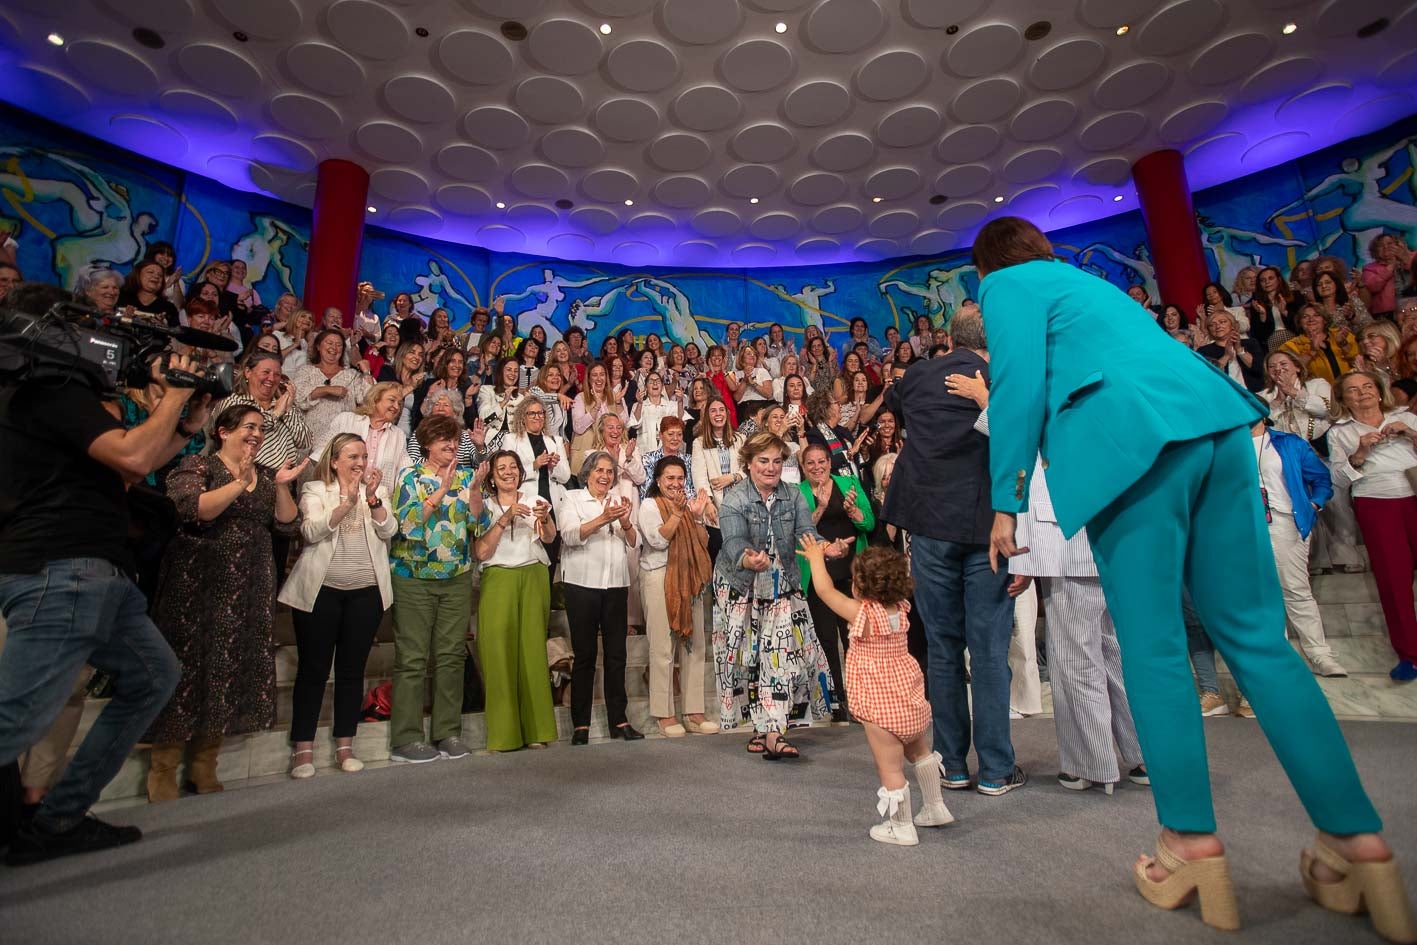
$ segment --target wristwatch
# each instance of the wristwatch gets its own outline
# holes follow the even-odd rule
[[[383,505],[382,499],[377,497],[367,502],[369,509],[374,510],[382,507]]]

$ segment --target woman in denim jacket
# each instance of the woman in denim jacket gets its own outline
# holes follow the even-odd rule
[[[748,477],[726,489],[718,513],[724,542],[717,558],[713,581],[715,600],[713,636],[722,728],[730,729],[750,720],[756,732],[746,749],[769,760],[801,756],[784,735],[789,725],[809,725],[813,717],[829,718],[830,670],[814,632],[795,557],[798,543],[805,534],[821,540],[813,526],[811,513],[799,490],[780,480],[787,445],[772,433],[758,433],[741,447],[740,462]],[[831,543],[827,556],[838,557],[847,550],[841,542]]]

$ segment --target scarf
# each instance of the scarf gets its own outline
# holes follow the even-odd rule
[[[669,542],[665,582],[666,607],[671,631],[688,645],[693,633],[693,610],[696,598],[711,578],[713,563],[708,552],[708,536],[705,526],[690,519],[676,529]],[[661,495],[655,498],[662,520],[667,521],[674,513],[674,507]]]

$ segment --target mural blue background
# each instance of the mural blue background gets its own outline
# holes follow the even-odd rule
[[[573,323],[588,329],[593,344],[625,327],[680,342],[721,338],[728,321],[761,327],[778,321],[795,334],[816,323],[837,341],[854,315],[866,318],[877,337],[891,324],[906,334],[918,313],[940,324],[978,285],[965,248],[939,257],[816,267],[716,270],[619,267],[501,253],[369,227],[365,235],[361,274],[391,296],[408,290],[424,315],[440,305],[449,309],[455,326],[466,324],[472,308],[502,295],[524,331],[539,322],[554,339]],[[153,240],[173,241],[183,270],[196,273],[210,258],[245,258],[252,282],[269,305],[284,291],[303,291],[311,212],[170,168],[63,129],[21,111],[5,107],[0,121],[0,228],[14,235],[25,275],[69,285],[86,265],[127,269]],[[1366,260],[1366,243],[1379,232],[1394,233],[1417,245],[1417,115],[1377,132],[1195,195],[1198,218],[1213,274],[1228,285],[1245,264],[1273,264],[1287,270],[1302,259],[1329,252],[1355,264]],[[1157,292],[1140,213],[1133,212],[1051,232],[1060,256],[1121,286],[1142,284],[1154,298]]]

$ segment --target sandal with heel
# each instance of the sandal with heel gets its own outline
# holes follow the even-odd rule
[[[1417,922],[1414,918],[1397,863],[1392,859],[1381,861],[1350,862],[1319,840],[1311,850],[1305,849],[1301,855],[1301,876],[1306,892],[1317,904],[1330,911],[1353,915],[1368,913],[1377,934],[1390,941],[1400,943],[1417,943]],[[1335,882],[1321,882],[1313,877],[1313,867],[1318,862],[1343,877]]]
[[[1225,855],[1183,861],[1158,838],[1155,858],[1136,864],[1134,874],[1138,892],[1150,903],[1164,909],[1172,910],[1185,906],[1194,898],[1199,900],[1202,921],[1213,928],[1230,931],[1240,929],[1238,907]],[[1147,870],[1155,863],[1171,873],[1164,880],[1154,881],[1147,874]]]

